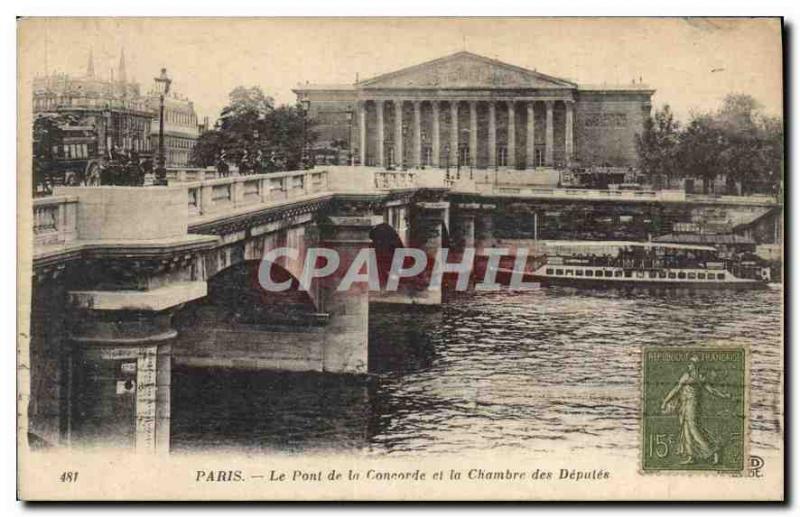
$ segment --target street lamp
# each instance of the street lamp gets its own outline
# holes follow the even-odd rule
[[[388,138],[386,138],[383,151],[386,158],[386,168],[390,171],[394,170],[394,144],[393,140],[390,135]],[[379,166],[383,166],[382,162]]]
[[[449,144],[445,144],[446,162],[446,179],[449,180],[450,178],[450,146]]]
[[[348,136],[348,147],[349,157],[348,161],[350,166],[354,166],[354,155],[352,145],[353,120],[353,112],[349,110],[346,114],[346,118],[348,122],[349,127]],[[338,157],[337,162],[338,164]]]
[[[407,143],[408,125],[405,123],[403,123],[402,128],[402,146],[403,152],[401,157],[402,163],[402,169],[405,170],[407,169],[406,155]]]
[[[255,150],[254,157],[250,158],[254,160],[252,168],[249,172],[252,173],[256,173],[260,172],[262,152],[260,147],[259,138],[260,134],[258,129],[253,129],[252,135],[253,137],[253,146]]]
[[[310,100],[305,99],[301,101],[301,107],[303,122],[303,133],[302,138],[303,138],[301,154],[301,167],[304,171],[307,167],[308,163],[308,155],[307,132],[307,121],[308,113],[310,109]]]
[[[464,147],[465,151],[464,155],[467,159],[469,163],[470,179],[473,179],[473,167],[474,157],[468,154],[466,151],[469,147],[469,142],[471,139],[471,130],[466,128],[461,131],[464,133],[466,142],[464,143]]]
[[[418,164],[418,168],[425,170],[425,165],[427,161],[427,156],[426,152],[427,148],[426,146],[427,142],[427,133],[423,128],[420,132],[421,147],[420,151],[421,155],[420,163]]]
[[[167,185],[165,161],[164,136],[164,112],[165,98],[168,93],[172,81],[167,75],[166,68],[162,68],[159,77],[154,78],[156,86],[156,90],[159,95],[160,100],[159,121],[158,152],[156,168],[154,185]]]

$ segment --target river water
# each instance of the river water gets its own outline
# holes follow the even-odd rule
[[[637,449],[638,440],[640,350],[646,345],[684,346],[735,341],[751,346],[751,442],[754,450],[772,449],[779,445],[781,414],[782,291],[778,288],[761,291],[644,291],[582,290],[554,287],[525,292],[463,293],[452,298],[439,312],[372,312],[370,319],[370,370],[376,373],[366,380],[334,375],[177,368],[173,372],[172,451],[231,450],[250,452],[358,451],[368,454],[464,453],[492,449],[539,451],[592,449]]]

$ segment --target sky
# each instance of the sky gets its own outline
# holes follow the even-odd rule
[[[175,91],[193,100],[199,117],[215,120],[235,86],[259,86],[279,103],[295,102],[291,89],[302,82],[352,84],[358,75],[361,80],[464,50],[579,83],[594,84],[623,84],[640,79],[656,90],[654,105],[669,104],[680,120],[686,120],[693,111],[713,111],[727,93],[751,93],[771,116],[782,113],[782,59],[780,23],[776,19],[582,18],[561,19],[521,18],[327,18],[239,19],[207,18],[29,18],[19,22],[19,79],[24,82],[47,70],[79,75],[85,72],[90,49],[94,56],[95,74],[108,77],[113,66],[115,75],[121,47],[125,49],[127,73],[147,90],[162,67],[166,67]]]

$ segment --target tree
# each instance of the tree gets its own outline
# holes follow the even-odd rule
[[[702,181],[704,193],[708,193],[714,179],[726,172],[724,154],[729,150],[725,135],[720,126],[713,116],[706,114],[699,114],[694,116],[680,136],[678,148],[681,171],[685,176],[698,179]]]
[[[302,168],[302,161],[305,147],[307,150],[315,139],[312,120],[307,119],[301,107],[297,106],[281,106],[272,112],[268,120],[267,131],[271,152],[274,152],[285,161],[285,167],[290,170]]]
[[[665,186],[670,189],[672,178],[677,174],[677,158],[680,130],[679,125],[670,109],[669,105],[664,105],[662,109],[657,111],[654,115],[646,119],[643,132],[637,136],[636,142],[640,166],[643,172],[651,178],[651,182],[658,188]]]
[[[302,166],[303,148],[314,141],[313,121],[307,119],[299,106],[275,106],[272,98],[267,96],[257,87],[250,88],[238,87],[229,94],[230,103],[222,111],[214,129],[201,135],[192,152],[191,160],[194,165],[207,166],[215,164],[222,152],[228,161],[238,164],[242,172],[255,172],[298,169]]]
[[[775,196],[781,195],[784,178],[784,133],[782,120],[777,117],[763,117],[761,122],[762,134],[762,144],[759,150],[758,163],[758,175],[766,191]]]
[[[192,150],[190,158],[190,163],[195,166],[206,167],[215,165],[217,159],[224,146],[224,139],[222,131],[216,127],[201,134]]]
[[[782,178],[783,136],[782,122],[778,119],[764,115],[760,104],[751,96],[743,94],[730,94],[724,100],[722,106],[715,117],[726,140],[726,149],[720,154],[729,182],[739,183],[744,193],[759,191],[773,191]]]
[[[220,119],[220,124],[222,128],[231,128],[242,122],[251,122],[257,120],[262,120],[270,112],[274,109],[274,100],[270,97],[265,95],[259,87],[255,87],[247,88],[240,86],[230,92],[229,97],[229,105],[222,109]]]
[[[709,193],[718,178],[726,178],[727,191],[737,191],[742,193],[761,192],[777,193],[782,182],[783,166],[783,125],[780,119],[764,115],[758,102],[752,96],[741,94],[732,94],[725,97],[719,109],[714,112],[692,114],[690,122],[683,128],[679,127],[667,105],[645,121],[644,129],[636,141],[641,170],[649,175],[657,187],[662,186],[661,178],[665,178],[668,188],[673,177],[693,178],[702,181],[704,193]]]

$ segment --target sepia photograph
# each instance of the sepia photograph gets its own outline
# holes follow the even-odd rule
[[[17,24],[17,199],[18,203],[17,400],[18,498],[25,500],[784,500],[784,214],[785,210],[784,27],[782,18],[530,18],[526,17],[352,18],[19,17]]]

